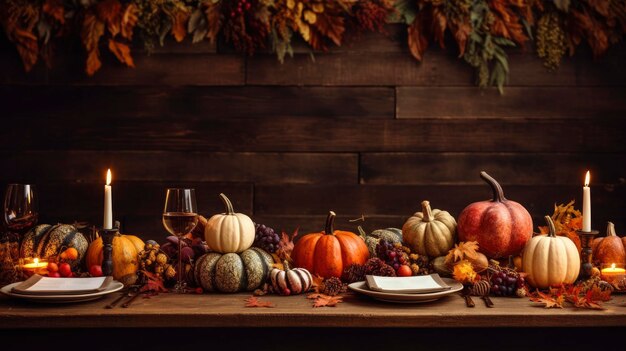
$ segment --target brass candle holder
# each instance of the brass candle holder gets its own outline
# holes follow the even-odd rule
[[[588,279],[592,277],[593,261],[591,244],[593,240],[600,232],[596,230],[586,231],[580,230],[576,230],[577,233],[581,240],[581,267],[579,276],[579,280],[583,281]]]

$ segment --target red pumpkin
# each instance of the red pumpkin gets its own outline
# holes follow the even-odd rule
[[[493,191],[493,200],[487,201],[475,202],[466,207],[459,216],[457,230],[460,241],[478,241],[481,252],[491,258],[499,258],[519,254],[532,235],[532,218],[526,209],[520,203],[505,199],[501,185],[484,171],[479,174],[491,187]]]
[[[363,265],[369,258],[369,251],[363,240],[359,236],[354,233],[346,231],[334,230],[333,225],[336,214],[330,211],[326,221],[325,231],[306,235],[296,243],[292,253],[292,258],[296,267],[304,268],[314,275],[319,275],[325,278],[333,277],[341,277],[345,268],[352,264],[358,264]]]
[[[607,227],[607,232],[606,237],[597,238],[593,240],[592,244],[593,256],[595,260],[599,260],[603,264],[610,264],[614,263],[619,264],[626,264],[626,249],[623,241],[624,239],[617,236],[612,222],[608,222]]]

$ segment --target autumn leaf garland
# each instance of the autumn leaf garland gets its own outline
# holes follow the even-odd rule
[[[626,31],[626,1],[619,0],[289,0],[6,0],[0,3],[0,23],[8,39],[14,43],[26,71],[30,71],[41,58],[50,67],[56,39],[69,37],[77,30],[86,54],[85,72],[91,76],[102,67],[101,50],[108,50],[125,66],[134,67],[130,44],[135,32],[148,50],[163,44],[168,36],[178,43],[189,37],[194,44],[206,40],[215,43],[220,36],[237,50],[251,55],[262,49],[271,49],[282,63],[286,55],[293,55],[292,40],[298,36],[314,50],[325,50],[332,46],[341,46],[347,38],[354,39],[368,31],[384,33],[386,22],[405,23],[407,30],[407,45],[412,56],[420,62],[431,43],[445,48],[447,36],[454,40],[460,58],[475,68],[477,86],[497,86],[501,92],[509,73],[507,47],[527,48],[530,41],[535,40],[538,54],[548,69],[556,69],[566,54],[573,55],[579,46],[586,42],[595,57],[603,55],[610,46],[620,41]]]

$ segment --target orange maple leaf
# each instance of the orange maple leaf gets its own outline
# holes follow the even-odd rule
[[[275,307],[272,302],[259,300],[257,297],[253,296],[250,297],[244,300],[246,304],[245,303],[245,307],[260,307],[271,308]]]
[[[336,307],[339,303],[343,302],[343,296],[331,296],[319,293],[314,293],[307,295],[307,299],[313,299],[313,308],[326,307]]]
[[[541,292],[538,289],[530,299],[530,301],[544,304],[544,308],[563,308],[564,297],[561,293],[557,297],[553,297],[552,294],[546,294]]]
[[[109,49],[117,58],[120,62],[130,67],[135,67],[133,59],[130,53],[130,49],[128,45],[119,42],[109,38]]]
[[[329,15],[325,14],[317,14],[317,19],[315,23],[315,28],[323,35],[330,39],[335,45],[340,46],[342,41],[342,37],[345,30],[344,21],[344,17],[338,16]]]

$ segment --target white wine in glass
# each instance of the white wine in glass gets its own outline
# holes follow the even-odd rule
[[[178,262],[177,281],[172,292],[177,293],[186,293],[186,283],[182,272],[184,272],[181,253],[183,236],[190,232],[194,229],[198,222],[197,215],[197,209],[195,193],[195,189],[175,188],[168,188],[166,192],[166,197],[162,220],[165,228],[169,233],[178,237]]]

